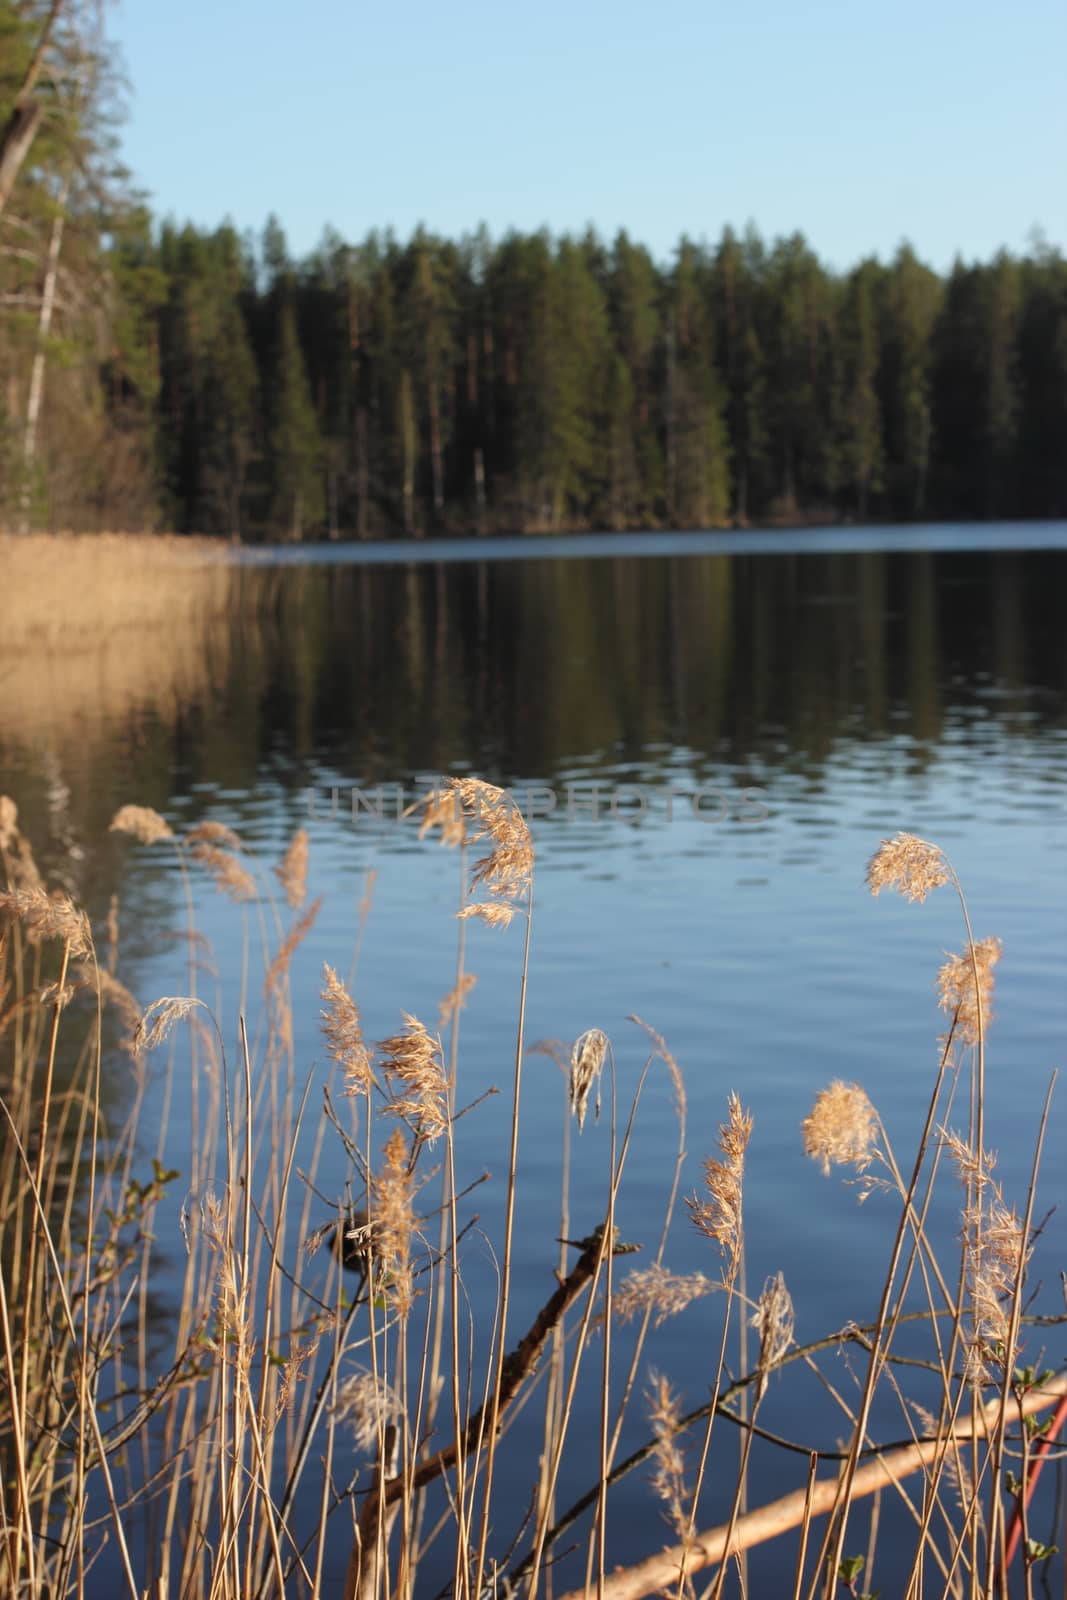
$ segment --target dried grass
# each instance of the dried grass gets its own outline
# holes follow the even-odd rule
[[[342,1068],[346,1095],[368,1094],[374,1083],[370,1052],[364,1042],[359,1009],[335,971],[327,964],[324,968],[324,983],[320,997],[324,1003],[320,1016],[320,1027],[327,1044],[328,1055]]]
[[[236,646],[234,618],[254,616],[264,610],[274,582],[268,574],[232,561],[227,547],[197,539],[107,534],[78,536],[37,535],[2,540],[4,580],[0,587],[0,693],[3,697],[6,732],[28,740],[47,730],[68,739],[73,728],[81,739],[104,723],[150,710],[170,721],[179,709],[221,688]]]
[[[940,847],[911,834],[902,832],[890,840],[883,841],[867,867],[867,886],[875,897],[885,888],[894,888],[907,900],[921,903],[931,891],[952,881],[945,858]]]
[[[228,547],[214,541],[184,537],[125,534],[37,535],[2,540],[5,583],[0,593],[0,649],[12,652],[42,645],[71,650],[88,641],[128,628],[169,628],[177,617],[193,622],[233,613],[235,595],[248,574],[232,560]]]
[[[143,844],[150,845],[162,839],[174,837],[173,831],[165,819],[153,808],[129,804],[120,808],[112,818],[109,831],[129,834]]]
[[[824,1175],[829,1175],[832,1165],[849,1164],[863,1173],[874,1158],[879,1124],[877,1114],[865,1091],[857,1084],[835,1080],[817,1096],[812,1110],[802,1123],[803,1145],[806,1154],[821,1163]]]
[[[231,850],[223,849],[202,839],[192,846],[191,856],[208,871],[217,888],[237,903],[254,900],[258,894],[254,877]]]
[[[664,1267],[654,1264],[646,1268],[636,1269],[629,1274],[613,1295],[612,1312],[615,1319],[624,1324],[644,1315],[646,1311],[651,1313],[654,1327],[658,1328],[666,1319],[683,1311],[695,1300],[709,1294],[716,1285],[702,1273],[696,1272],[686,1275],[677,1274]]]
[[[413,1015],[382,1045],[377,1076],[354,999],[330,966],[323,970],[321,1028],[347,1092],[367,1096],[366,1145],[361,1151],[335,1118],[330,1097],[309,1142],[337,1133],[349,1161],[344,1194],[313,1227],[316,1174],[296,1167],[299,1118],[272,1051],[278,1024],[259,1029],[238,1080],[216,1072],[214,1109],[201,1103],[184,1217],[189,1254],[172,1370],[154,1386],[148,1367],[153,1212],[170,1174],[156,1162],[147,1183],[137,1178],[140,1133],[132,1118],[124,1147],[102,1135],[72,1160],[66,1144],[86,1091],[49,1097],[54,1075],[46,1041],[76,1024],[89,989],[115,1012],[132,1051],[153,1050],[182,1018],[198,1031],[212,1015],[194,995],[161,997],[142,1014],[117,975],[119,915],[111,904],[107,974],[82,950],[48,991],[39,951],[0,926],[0,1025],[45,1055],[46,1072],[24,1068],[15,1134],[23,1165],[0,1166],[0,1231],[5,1229],[0,1311],[0,1428],[11,1465],[0,1490],[10,1585],[34,1600],[68,1590],[63,1561],[91,1563],[105,1538],[131,1563],[122,1529],[130,1507],[158,1519],[159,1543],[133,1551],[132,1563],[159,1561],[158,1575],[127,1569],[130,1595],[182,1593],[190,1600],[264,1600],[269,1593],[326,1593],[325,1552],[342,1520],[330,1513],[355,1488],[354,1552],[338,1600],[412,1599],[426,1581],[423,1488],[445,1489],[436,1540],[454,1539],[456,1600],[474,1600],[492,1587],[528,1597],[571,1525],[555,1504],[565,1447],[598,1509],[585,1554],[603,1600],[631,1600],[652,1588],[690,1597],[696,1570],[719,1563],[708,1594],[718,1597],[763,1513],[743,1513],[750,1450],[771,1375],[856,1337],[870,1358],[861,1403],[849,1400],[846,1468],[802,1503],[834,1512],[811,1582],[834,1570],[851,1504],[882,1464],[857,1465],[873,1431],[871,1401],[885,1374],[909,1416],[908,1362],[892,1372],[894,1332],[917,1267],[941,1292],[911,1331],[929,1344],[923,1394],[940,1378],[945,1393],[928,1410],[936,1438],[893,1471],[925,1467],[914,1572],[946,1570],[940,1545],[971,1525],[995,1548],[1002,1458],[1031,1229],[1005,1202],[977,1142],[942,1133],[964,1185],[962,1274],[941,1274],[926,1230],[936,1212],[922,1192],[940,1077],[904,1204],[875,1320],[797,1352],[792,1300],[780,1271],[768,1278],[751,1319],[760,1347],[731,1381],[725,1355],[744,1301],[742,1203],[752,1118],[735,1093],[689,1214],[726,1257],[721,1283],[663,1266],[674,1188],[655,1260],[613,1287],[616,1208],[625,1159],[612,1159],[606,1196],[586,1162],[574,1192],[603,1206],[583,1239],[565,1221],[555,1282],[550,1225],[532,1213],[527,1239],[545,1238],[545,1302],[517,1342],[506,1315],[516,1152],[511,1146],[498,1294],[487,1318],[469,1304],[455,1183],[452,1090],[439,1041]],[[649,1436],[628,1463],[615,1460],[639,1365],[621,1382],[617,1354],[686,1309],[708,1355],[702,1407],[687,1418],[668,1379],[651,1374]],[[515,1448],[511,1433],[549,1340],[557,1345],[542,1439],[516,1469],[531,1467],[536,1522],[526,1574],[494,1565],[515,1500],[516,1473],[493,1475],[493,1448]],[[520,907],[533,867],[497,790],[455,786],[464,822],[489,840],[480,882],[494,915]],[[617,1476],[651,1457],[654,1489],[680,1545],[639,1568],[611,1571],[610,1514]],[[827,1170],[837,1161],[863,1169],[879,1153],[880,1122],[862,1088],[838,1081],[822,1092],[803,1126],[805,1150]],[[43,940],[88,924],[70,900],[43,892],[11,804],[0,801],[0,846],[11,883],[0,909]],[[943,967],[938,989],[964,1041],[987,1015],[999,943],[987,939]],[[536,1046],[568,1073],[570,1106],[581,1125],[609,1055],[608,1035],[592,1028],[568,1050],[553,1039]],[[444,1223],[436,1253],[415,1212],[425,1144],[445,1135]],[[875,878],[921,899],[943,859],[896,841]],[[314,903],[264,959],[268,1010],[288,1003],[288,962],[318,910]],[[180,853],[214,852],[246,872],[236,834],[213,821],[193,830]],[[294,908],[305,905],[307,854],[297,834],[277,875]],[[116,829],[148,843],[170,836],[159,813],[134,806],[117,814]],[[695,1522],[705,1481],[733,1507],[710,1542]],[[958,1589],[971,1600],[991,1592],[984,1553],[963,1552]],[[681,1071],[659,1033],[641,1023],[652,1056],[665,1061],[680,1117],[686,1108]],[[82,1224],[71,1176],[86,1154],[102,1167]],[[728,1410],[741,1426],[741,1451],[710,1454],[713,1419]],[[993,1371],[1001,1394],[999,1420],[974,1398],[973,1379]],[[120,1453],[95,1443],[100,1414],[121,1444],[128,1486],[107,1476]],[[452,1019],[474,981],[460,967],[441,1022]],[[602,1364],[583,1360],[599,1293]],[[429,1337],[438,1306],[449,1310],[440,1370]],[[286,1193],[293,1168],[307,1184],[299,1223]],[[599,1454],[576,1420],[601,1408]],[[970,1472],[960,1475],[960,1438],[970,1423]],[[353,1478],[352,1441],[373,1469]],[[472,816],[486,790],[493,826]],[[967,1303],[955,1305],[945,1281],[963,1282]],[[25,966],[16,985],[9,970],[15,946]],[[646,1049],[634,1112],[652,1062]],[[615,1325],[636,1322],[641,1333],[616,1336]],[[69,990],[83,1003],[59,1018]],[[50,1229],[55,1198],[69,1209]],[[715,1308],[694,1303],[721,1288]],[[194,1095],[212,1075],[192,1073]],[[516,1077],[511,1134],[518,1140]],[[138,1455],[155,1477],[139,1481]],[[946,1482],[963,1503],[946,1505]]]
[[[448,1126],[448,1079],[444,1068],[440,1042],[431,1036],[416,1016],[403,1013],[404,1032],[379,1042],[382,1068],[394,1091],[394,1097],[384,1108],[388,1114],[400,1116],[416,1125],[421,1138],[432,1145]]]
[[[603,1067],[610,1049],[610,1040],[600,1029],[593,1028],[582,1034],[573,1045],[570,1058],[569,1091],[570,1107],[578,1123],[579,1131],[583,1129],[589,1098],[593,1087],[597,1085],[597,1097],[594,1114],[599,1118],[600,1105],[599,1082]]]
[[[274,870],[285,894],[287,903],[291,909],[297,909],[303,905],[307,892],[307,879],[309,859],[309,836],[306,829],[300,828],[294,835],[281,862]]]
[[[962,955],[950,955],[940,970],[937,982],[939,1004],[953,1021],[955,1037],[964,1045],[976,1045],[983,1036],[993,1018],[992,999],[994,984],[994,968],[1002,956],[1002,942],[994,936],[975,943]]]
[[[687,1203],[692,1221],[700,1233],[719,1245],[731,1268],[736,1265],[741,1247],[743,1179],[745,1156],[753,1125],[752,1115],[742,1109],[738,1096],[731,1090],[728,1100],[728,1121],[720,1126],[718,1142],[721,1158],[707,1157],[704,1162],[705,1194],[688,1197]]]
[[[88,918],[63,891],[56,890],[50,895],[40,886],[0,892],[0,916],[19,923],[32,945],[45,940],[55,940],[66,944],[71,959],[90,955],[92,947],[92,937]]]

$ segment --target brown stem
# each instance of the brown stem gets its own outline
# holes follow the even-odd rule
[[[538,1314],[518,1346],[505,1358],[497,1407],[498,1423],[527,1376],[532,1372],[550,1334],[596,1273],[601,1251],[602,1227],[580,1242],[581,1252],[574,1266]],[[411,1476],[409,1487],[412,1491],[419,1490],[435,1480],[456,1463],[459,1452],[454,1440],[418,1465]],[[475,1446],[486,1425],[486,1406],[482,1406],[470,1419],[462,1435],[461,1452],[465,1458]],[[400,1475],[389,1478],[381,1491],[374,1491],[367,1499],[373,1503],[382,1492],[388,1506],[404,1493],[405,1479]],[[616,1244],[613,1254],[630,1253],[636,1247]]]

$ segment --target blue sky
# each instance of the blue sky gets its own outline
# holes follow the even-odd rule
[[[887,257],[904,237],[934,266],[1025,246],[1035,225],[1061,249],[1067,241],[1067,6],[1063,0],[926,0],[734,0],[611,0],[407,0],[286,0],[115,0],[109,31],[122,48],[131,87],[123,155],[159,213],[213,226],[225,218],[257,230],[274,210],[296,254],[312,249],[328,222],[349,240],[390,225],[404,238],[419,223],[453,238],[485,222],[496,237],[510,227],[580,232],[589,222],[609,238],[621,225],[665,260],[682,232],[714,240],[724,224],[754,222],[767,237],[800,229],[830,266],[845,267],[871,251]]]

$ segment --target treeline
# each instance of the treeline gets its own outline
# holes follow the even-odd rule
[[[379,233],[354,246],[330,232],[311,256],[294,261],[275,221],[256,242],[225,226],[211,233],[151,220],[104,161],[98,102],[83,88],[84,115],[40,134],[0,221],[0,513],[7,525],[155,525],[255,539],[571,528],[697,527],[765,521],[1067,516],[1067,261],[1045,245],[937,275],[903,245],[890,265],[869,258],[844,275],[829,271],[799,234],[767,245],[752,229],[708,244],[683,239],[667,264],[627,237],[474,234],[454,242],[419,231],[406,244]],[[27,9],[0,0],[0,16],[25,53],[33,47]],[[16,90],[0,80],[0,124]]]

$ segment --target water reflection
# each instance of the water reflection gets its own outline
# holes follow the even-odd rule
[[[1062,903],[1067,782],[1067,663],[1062,616],[1067,550],[783,553],[286,567],[264,605],[225,628],[158,650],[140,674],[115,640],[106,664],[50,662],[47,687],[5,702],[0,732],[4,779],[44,867],[83,896],[98,921],[119,888],[130,983],[146,999],[170,987],[185,955],[171,939],[182,895],[172,861],[106,835],[110,815],[127,801],[156,806],[177,825],[213,815],[275,854],[307,815],[307,794],[415,782],[421,775],[468,770],[507,785],[647,784],[656,796],[686,785],[762,791],[770,815],[724,823],[548,817],[537,824],[538,904],[531,982],[531,1033],[569,1037],[637,1010],[664,1031],[689,1074],[693,1157],[704,1154],[729,1087],[741,1088],[756,1114],[749,1221],[751,1282],[794,1262],[802,1337],[854,1315],[880,1269],[850,1205],[802,1168],[796,1131],[814,1090],[835,1076],[869,1082],[883,1116],[907,1140],[939,1027],[928,994],[943,949],[961,939],[954,908],[872,907],[861,892],[862,865],[881,832],[906,825],[949,844],[975,900],[978,933],[1006,940],[995,1052],[1010,1069],[991,1075],[990,1110],[1007,1185],[1026,1185],[1035,1096],[1063,1038]],[[454,865],[416,842],[414,828],[323,816],[311,824],[313,889],[335,896],[293,963],[295,1052],[302,1065],[315,1062],[321,961],[345,967],[367,867],[387,864],[360,970],[371,1038],[394,1033],[401,1008],[432,1016],[452,981]],[[558,1148],[558,1085],[537,1079],[522,1180],[539,1222],[519,1243],[516,1323],[537,1310],[552,1261]],[[463,1081],[471,1098],[501,1077],[515,1006],[514,950],[505,941],[479,943]],[[671,1111],[651,1100],[624,1223],[643,1238],[674,1135]],[[199,887],[195,912],[216,945],[220,990],[241,991],[244,915]],[[667,1332],[664,1362],[695,1395],[708,1378],[686,1335]],[[632,1548],[620,1529],[619,1561],[647,1552],[647,1488],[634,1482]],[[504,1126],[488,1106],[462,1181],[503,1144]],[[583,1227],[601,1206],[596,1183],[579,1172],[573,1199]],[[708,1267],[692,1240],[679,1238],[674,1267]],[[768,1461],[768,1495],[796,1480]],[[1063,1251],[1050,1234],[1046,1267],[1053,1282]],[[1050,1171],[1043,1202],[1057,1198],[1064,1176]],[[341,1194],[345,1177],[326,1168],[325,1190]]]

